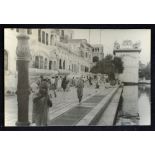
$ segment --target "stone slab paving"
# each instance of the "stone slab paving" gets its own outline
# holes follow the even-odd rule
[[[71,126],[76,125],[76,123],[86,115],[91,109],[90,107],[74,106],[76,107],[74,107],[61,115],[57,117],[51,121],[50,121],[49,125],[52,126],[52,125],[57,126],[61,125],[62,126]]]
[[[57,125],[66,126],[73,126],[75,125],[86,115],[99,103],[100,103],[101,99],[102,101],[103,99],[112,89],[112,88],[108,89],[101,89],[99,93],[100,95],[97,94],[87,99],[83,102],[77,106],[76,105],[73,107],[67,110],[63,113],[59,115],[53,119],[50,120],[52,121],[49,121],[48,125],[51,126],[59,126]]]
[[[65,111],[68,110],[73,107],[77,105],[78,105],[78,100],[76,90],[76,88],[72,87],[71,88],[69,92],[57,92],[57,98],[52,98],[53,103],[53,107],[51,109],[50,107],[49,116],[50,119],[55,117],[59,115]],[[5,115],[5,126],[15,126],[15,124],[17,120],[17,96],[5,96],[4,107],[5,107],[4,111]],[[99,89],[95,89],[95,87],[91,86],[93,87],[85,87],[84,89],[84,93],[83,100],[84,100],[90,97],[94,94],[101,90]],[[32,122],[32,105],[33,107],[32,100],[32,93],[29,98],[29,121]],[[102,87],[101,89],[103,89]]]

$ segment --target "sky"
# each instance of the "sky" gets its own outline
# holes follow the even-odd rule
[[[141,47],[140,60],[143,62],[141,63],[148,64],[146,63],[150,62],[151,50],[151,30],[147,29],[90,29],[90,32],[89,29],[73,29],[74,33],[74,38],[77,39],[87,39],[87,41],[91,44],[103,44],[104,48],[104,51],[105,55],[114,53],[113,52],[113,48],[115,40],[116,41],[120,43],[121,45],[124,40],[132,40],[133,43],[140,41],[141,42],[140,49]],[[90,37],[89,39],[89,35],[90,33]]]

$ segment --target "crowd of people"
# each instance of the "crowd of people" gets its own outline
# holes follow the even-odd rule
[[[32,119],[32,123],[35,123],[37,127],[38,126],[45,126],[47,125],[48,117],[48,112],[50,107],[52,107],[52,98],[57,97],[57,92],[61,91],[66,92],[70,90],[70,87],[76,87],[77,89],[77,96],[80,104],[83,96],[84,81],[82,76],[78,78],[75,79],[74,77],[71,79],[67,79],[67,76],[61,77],[63,76],[52,76],[51,78],[47,77],[45,77],[41,75],[39,79],[31,84],[31,90],[33,94],[33,106]]]
[[[60,97],[58,95],[58,93],[59,91],[66,92],[70,91],[70,87],[75,87],[77,91],[77,96],[79,103],[80,104],[81,104],[83,93],[84,86],[91,87],[91,86],[97,89],[103,84],[105,87],[106,89],[106,80],[98,77],[90,77],[92,76],[84,77],[85,76],[77,77],[67,78],[67,76],[59,76],[45,77],[41,75],[39,79],[37,81],[33,82],[31,86],[31,90],[33,94],[33,106],[32,119],[32,123],[35,123],[37,127],[38,126],[45,126],[47,125],[48,117],[48,112],[50,107],[52,107],[52,98]]]

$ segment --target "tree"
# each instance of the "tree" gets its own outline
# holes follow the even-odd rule
[[[93,57],[93,62],[98,62],[99,60],[100,59],[96,56]]]
[[[110,80],[116,79],[115,78],[115,73],[119,73],[118,74],[123,72],[124,66],[123,68],[123,63],[121,59],[122,58],[116,57],[113,58],[113,55],[107,55],[107,56],[96,64],[91,70],[92,73],[95,73],[108,74]]]
[[[144,71],[145,72],[145,76],[146,80],[150,80],[151,78],[151,74],[150,63],[148,63]]]
[[[119,73],[117,74],[123,73],[124,67],[123,66],[123,62],[121,58],[119,57],[114,57],[113,61],[115,69],[114,67],[115,71],[115,73]]]
[[[151,72],[150,67],[150,63],[147,64],[147,65],[142,68],[139,69],[139,78],[145,78],[146,80],[150,80],[151,78]]]

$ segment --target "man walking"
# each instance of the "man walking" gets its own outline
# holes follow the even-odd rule
[[[80,104],[83,96],[83,94],[84,82],[81,76],[77,82],[77,94],[79,102]]]

